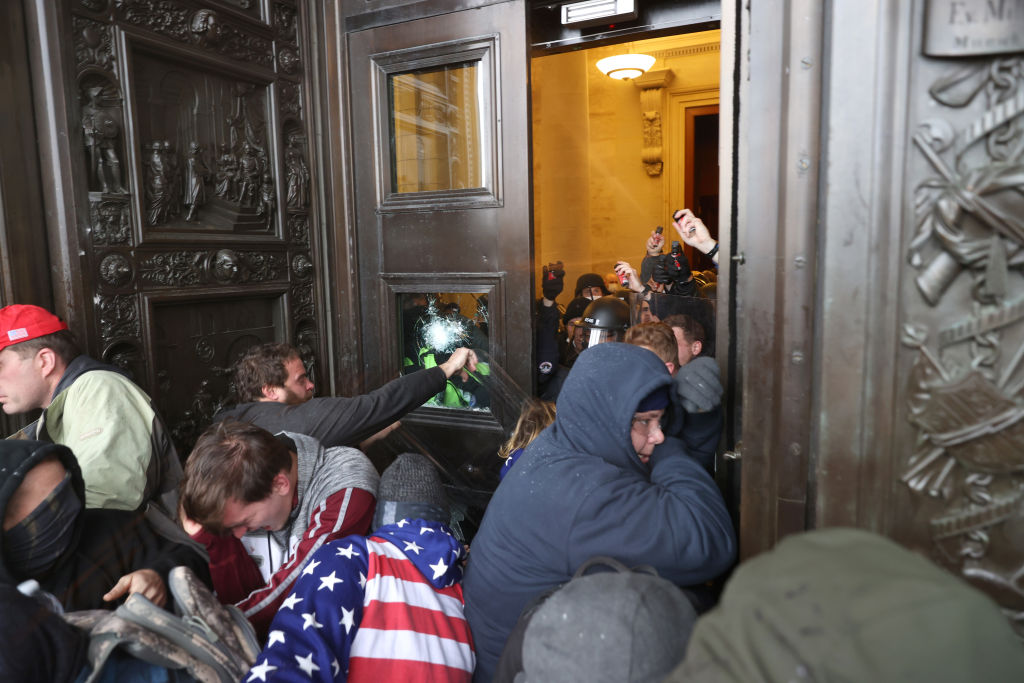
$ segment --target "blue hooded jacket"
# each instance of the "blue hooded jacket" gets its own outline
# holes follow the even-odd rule
[[[718,488],[701,465],[688,455],[680,440],[669,438],[655,449],[647,466],[640,462],[630,438],[632,418],[640,402],[655,390],[673,383],[664,364],[654,353],[640,347],[612,342],[586,349],[572,369],[558,398],[556,420],[529,445],[495,492],[473,543],[463,585],[468,619],[477,649],[476,681],[490,681],[505,642],[525,605],[534,597],[569,580],[580,565],[595,555],[609,555],[628,565],[651,564],[661,576],[679,585],[692,585],[718,576],[734,562],[736,543],[732,524]]]

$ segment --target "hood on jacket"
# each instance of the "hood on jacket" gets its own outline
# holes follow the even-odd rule
[[[441,522],[418,519],[403,519],[395,523],[382,526],[371,533],[370,537],[386,540],[402,550],[407,558],[428,581],[438,590],[462,581],[462,561],[465,557],[465,548],[454,536],[449,528]],[[412,543],[420,550],[412,550]]]
[[[630,437],[633,416],[640,402],[655,390],[673,384],[665,365],[654,353],[637,346],[615,342],[607,342],[584,350],[573,366],[558,397],[555,422],[527,447],[523,457],[533,448],[543,449],[547,452],[573,451],[597,456],[614,465],[647,476],[648,470],[639,460]]]
[[[85,487],[78,462],[71,450],[64,445],[28,440],[7,439],[0,441],[0,520],[5,514],[10,500],[16,490],[22,483],[26,474],[41,461],[50,456],[56,456],[71,476],[71,484],[80,500],[85,501]],[[3,544],[3,535],[0,533],[0,583],[17,583],[20,579],[12,575],[7,565]],[[76,547],[80,535],[83,522],[83,515],[79,514],[75,521],[75,528],[70,547]]]

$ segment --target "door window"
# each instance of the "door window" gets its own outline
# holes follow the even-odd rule
[[[481,130],[480,65],[479,60],[457,64],[448,64],[391,74],[388,79],[391,168],[391,191],[398,194],[478,188],[483,186],[482,149]]]

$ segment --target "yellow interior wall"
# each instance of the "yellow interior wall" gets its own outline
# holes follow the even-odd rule
[[[670,232],[670,198],[664,175],[648,176],[642,162],[643,132],[639,89],[631,81],[618,81],[602,75],[595,65],[600,58],[625,52],[642,52],[659,58],[651,70],[673,69],[674,79],[665,92],[674,91],[719,86],[719,52],[693,48],[720,43],[720,31],[711,31],[546,56],[532,59],[532,99],[535,261],[537,266],[538,294],[541,265],[560,260],[566,264],[566,287],[558,302],[569,303],[577,277],[586,272],[608,273],[616,260],[625,259],[639,270],[647,235],[659,223]],[[668,121],[663,120],[664,155],[670,154]]]

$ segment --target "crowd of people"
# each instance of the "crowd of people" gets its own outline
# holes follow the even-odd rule
[[[297,348],[273,342],[251,348],[235,366],[236,404],[218,414],[181,465],[162,420],[146,395],[117,369],[83,356],[61,318],[33,305],[0,308],[0,403],[8,415],[40,410],[40,418],[0,445],[0,510],[3,516],[0,567],[0,679],[21,681],[208,680],[201,666],[167,654],[145,658],[127,642],[119,659],[96,658],[101,637],[81,612],[145,605],[171,613],[183,602],[179,567],[186,567],[193,602],[231,605],[225,615],[190,614],[174,646],[215,640],[245,681],[560,681],[1021,680],[1024,652],[998,607],[990,599],[895,543],[866,531],[827,528],[785,539],[775,550],[738,567],[735,525],[713,478],[723,419],[722,388],[704,301],[714,277],[692,272],[678,249],[662,255],[663,234],[652,230],[640,275],[624,260],[614,270],[632,293],[615,296],[599,274],[584,275],[564,311],[556,303],[565,274],[561,263],[545,266],[537,312],[538,395],[528,400],[493,466],[502,478],[468,547],[453,534],[443,481],[429,453],[403,453],[380,473],[360,448],[387,435],[401,417],[443,391],[453,374],[477,371],[477,353],[461,347],[435,366],[400,377],[361,397],[317,397]],[[717,262],[718,247],[699,218],[683,209],[671,223],[682,241]],[[252,634],[256,647],[242,648],[238,629]]]

